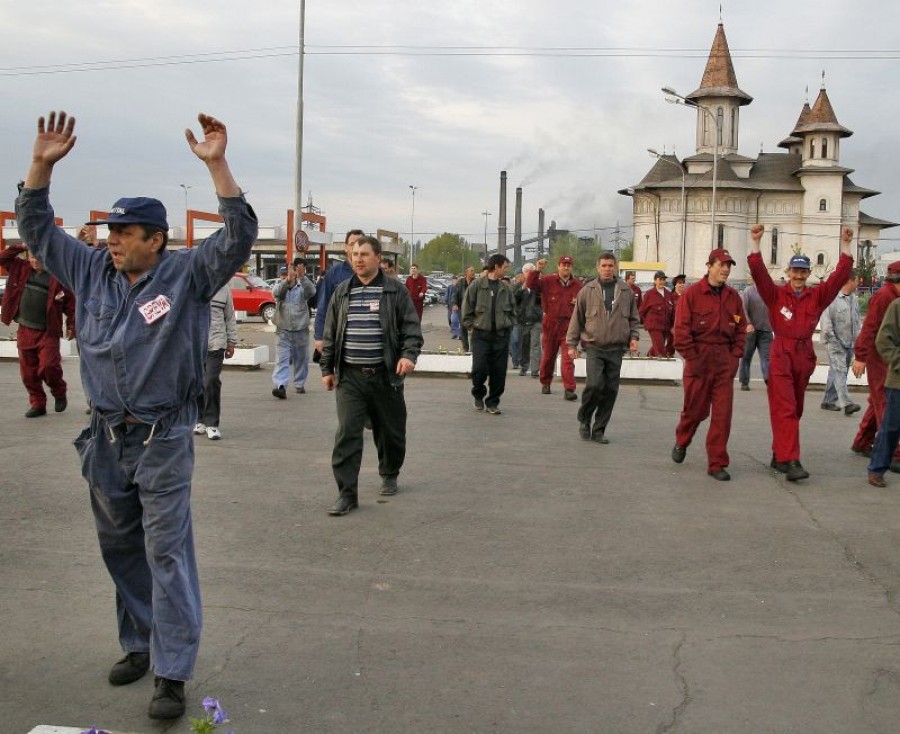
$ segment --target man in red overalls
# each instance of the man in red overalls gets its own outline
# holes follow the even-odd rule
[[[674,325],[675,301],[673,293],[666,288],[667,275],[662,271],[657,271],[654,276],[654,287],[643,294],[639,309],[639,315],[645,329],[650,336],[652,345],[646,356],[653,357],[673,357],[674,351],[672,330]]]
[[[744,348],[746,323],[742,302],[738,292],[726,285],[734,261],[726,249],[718,248],[711,252],[708,259],[706,276],[685,290],[675,306],[674,346],[684,359],[684,405],[675,433],[676,443],[672,451],[672,460],[679,464],[684,461],[688,447],[700,423],[712,414],[706,443],[709,476],[720,481],[730,480],[727,446],[732,419],[733,383]]]
[[[410,268],[410,273],[405,282],[406,288],[413,302],[414,307],[420,323],[422,322],[424,307],[424,301],[428,288],[428,281],[424,276],[420,275],[418,264],[412,264]]]
[[[875,339],[885,314],[891,303],[900,296],[900,261],[895,261],[888,266],[884,284],[870,299],[866,316],[854,346],[853,374],[859,378],[866,372],[869,390],[868,405],[851,447],[855,453],[869,457],[878,426],[882,423],[885,406],[885,396],[884,387],[887,367],[875,346]],[[891,467],[891,471],[900,471],[900,449],[895,452]]]
[[[758,292],[769,311],[774,338],[771,346],[769,376],[767,387],[773,442],[772,469],[785,474],[789,482],[808,478],[809,474],[800,463],[799,423],[803,413],[805,391],[816,364],[812,335],[824,310],[830,305],[849,278],[853,263],[850,248],[853,232],[849,227],[842,230],[841,253],[837,266],[829,278],[813,289],[805,285],[810,273],[810,259],[803,255],[793,255],[787,271],[789,282],[778,287],[773,282],[760,252],[760,241],[765,227],[758,224],[751,228],[751,252],[748,256],[749,268]]]
[[[550,387],[555,369],[557,353],[561,354],[561,369],[565,400],[576,401],[574,363],[570,356],[566,341],[566,335],[574,308],[576,298],[582,286],[581,282],[572,276],[573,257],[566,255],[559,257],[557,272],[551,275],[540,276],[548,261],[542,258],[537,261],[535,270],[528,273],[525,287],[541,294],[541,303],[543,308],[542,345],[543,352],[539,372],[543,394],[551,394]]]

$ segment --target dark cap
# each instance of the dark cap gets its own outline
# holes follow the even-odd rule
[[[107,219],[87,222],[92,225],[120,225],[139,224],[146,225],[167,232],[169,228],[166,218],[166,210],[163,204],[157,199],[144,197],[121,198],[115,202],[110,211]]]
[[[794,254],[789,261],[789,268],[797,268],[809,270],[811,266],[809,257],[799,254]]]
[[[686,275],[684,274],[678,274],[672,280],[673,284],[681,283],[685,283],[686,281]]]
[[[665,272],[661,271],[657,271],[654,275],[654,280],[659,279],[667,279]]]
[[[564,255],[559,258],[558,263],[560,265],[566,264],[571,265],[573,264],[573,257],[566,255]]]
[[[722,248],[718,248],[711,251],[706,264],[710,265],[717,261],[724,263],[728,263],[735,265],[736,263],[727,249]]]

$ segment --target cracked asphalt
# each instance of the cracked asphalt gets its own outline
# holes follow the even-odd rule
[[[729,483],[706,477],[703,428],[680,466],[669,459],[682,393],[678,386],[624,384],[603,446],[578,440],[575,404],[539,392],[537,381],[510,372],[500,417],[472,412],[466,379],[414,376],[408,381],[409,449],[398,496],[381,498],[372,437],[366,438],[358,510],[338,519],[325,514],[335,495],[329,459],[336,422],[332,395],[324,392],[313,368],[307,394],[272,399],[269,370],[225,372],[221,442],[197,438],[193,504],[206,622],[195,679],[188,685],[188,713],[199,716],[203,696],[219,697],[238,734],[301,732],[843,732],[897,732],[900,726],[900,475],[889,475],[886,490],[867,486],[864,461],[848,450],[857,420],[817,409],[820,395],[811,391],[802,430],[803,460],[813,477],[793,486],[767,468],[771,453],[766,400],[761,383],[736,394]],[[5,418],[0,485],[0,576],[4,629],[0,644],[2,732],[23,734],[40,723],[139,733],[190,731],[187,719],[165,726],[145,717],[153,683],[149,678],[120,689],[106,684],[107,669],[118,656],[112,587],[100,560],[87,494],[71,442],[86,420],[75,358],[63,363],[71,391],[69,411],[31,420],[15,362],[0,362],[0,400]],[[440,323],[429,324],[427,345],[450,344]]]

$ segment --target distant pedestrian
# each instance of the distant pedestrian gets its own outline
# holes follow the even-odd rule
[[[633,292],[638,310],[639,314],[642,303],[643,296],[641,288],[636,283],[636,271],[626,271],[624,279],[626,284]]]
[[[900,303],[895,298],[887,308],[878,331],[876,339],[876,347],[881,358],[887,365],[884,387],[885,399],[885,407],[875,440],[868,468],[868,484],[877,487],[885,487],[884,474],[890,468],[900,440]]]
[[[845,415],[849,416],[861,410],[859,405],[852,401],[847,384],[847,376],[853,360],[853,346],[859,334],[861,323],[861,318],[857,295],[858,277],[852,270],[850,277],[837,296],[823,313],[820,324],[821,339],[825,345],[829,361],[829,369],[826,387],[821,407],[828,410],[844,411]]]
[[[388,258],[383,258],[381,267],[384,274],[394,278],[398,277],[395,270],[394,262]]]
[[[412,300],[418,318],[421,324],[423,316],[425,299],[428,289],[428,282],[426,278],[420,274],[419,268],[417,264],[413,263],[410,268],[410,273],[405,282],[406,288]]]
[[[461,328],[460,335],[462,346],[463,353],[470,353],[470,336],[469,332],[462,323],[462,309],[466,290],[475,280],[475,268],[471,265],[466,267],[464,275],[457,280],[457,289],[455,295],[455,304],[460,317]]]
[[[421,327],[408,292],[399,281],[383,274],[380,268],[381,244],[376,238],[365,236],[353,243],[351,257],[355,274],[336,288],[328,308],[323,334],[323,346],[320,364],[324,389],[335,391],[338,422],[331,464],[340,495],[328,514],[341,516],[358,507],[358,478],[363,452],[363,435],[366,418],[371,418],[373,437],[378,455],[378,470],[382,480],[381,495],[390,496],[398,492],[398,476],[405,460],[407,411],[404,395],[404,377],[413,371],[423,343]]]
[[[446,289],[445,296],[445,303],[448,313],[448,321],[451,332],[451,339],[455,340],[460,338],[461,326],[459,309],[456,305],[456,301],[458,277],[454,275]]]
[[[309,334],[310,316],[307,302],[316,295],[316,286],[306,275],[306,261],[297,257],[291,266],[281,266],[279,273],[282,279],[272,288],[276,303],[276,309],[273,321],[276,328],[276,358],[272,376],[274,386],[272,393],[275,398],[286,399],[286,386],[290,380],[297,394],[304,394],[309,367]]]
[[[209,440],[220,440],[222,436],[220,431],[221,399],[221,373],[224,360],[232,357],[238,341],[236,316],[230,289],[230,284],[226,284],[215,294],[210,302],[210,319],[208,343],[203,380],[203,393],[197,398],[198,412],[198,421],[194,428],[194,433],[198,435],[206,434]]]
[[[539,292],[527,286],[527,277],[535,268],[534,263],[526,263],[523,267],[523,272],[525,279],[514,287],[514,294],[517,316],[520,332],[519,375],[524,376],[530,373],[533,378],[538,378],[542,351],[541,342],[543,312],[541,304],[541,296]]]
[[[490,257],[486,276],[480,278],[467,289],[463,307],[462,323],[471,333],[472,357],[472,393],[474,410],[497,415],[501,413],[499,406],[500,399],[505,389],[510,333],[516,321],[515,305],[511,288],[503,279],[509,267],[509,260],[503,255],[497,254]]]
[[[674,326],[675,300],[671,291],[666,288],[667,276],[663,271],[657,271],[654,276],[654,287],[643,294],[638,311],[640,319],[652,342],[651,347],[648,351],[647,356],[652,357],[672,357],[674,353],[672,330]]]
[[[604,444],[610,443],[605,434],[618,394],[622,361],[626,351],[637,351],[639,335],[638,330],[640,324],[636,303],[630,288],[617,278],[617,261],[613,252],[603,252],[597,260],[598,277],[590,282],[579,292],[567,332],[566,340],[570,359],[575,360],[579,344],[584,349],[586,364],[586,380],[578,413],[579,434],[582,439]]]
[[[673,299],[677,305],[678,300],[682,296],[686,289],[686,274],[677,274],[672,280],[672,287]]]
[[[755,285],[751,284],[741,292],[741,296],[747,320],[746,338],[744,352],[740,362],[739,371],[739,380],[742,391],[750,391],[750,371],[754,352],[759,351],[760,370],[766,385],[768,383],[770,347],[773,339],[772,327],[770,322],[768,308],[761,298]]]

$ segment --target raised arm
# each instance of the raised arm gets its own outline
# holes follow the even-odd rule
[[[34,189],[45,188],[49,186],[55,164],[69,153],[74,146],[77,138],[74,134],[75,118],[69,117],[65,111],[50,112],[46,121],[43,116],[38,119],[38,133],[33,146],[31,165],[25,180],[25,188]]]
[[[206,164],[214,184],[218,196],[225,198],[232,198],[240,196],[241,190],[232,175],[225,156],[227,145],[227,131],[225,125],[214,117],[201,113],[197,116],[205,139],[199,143],[191,129],[185,129],[185,136],[193,153]]]

